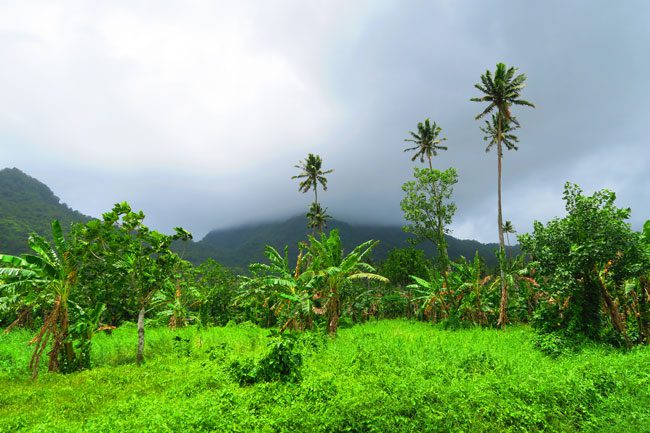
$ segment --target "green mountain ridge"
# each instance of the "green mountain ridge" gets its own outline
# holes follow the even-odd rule
[[[27,240],[30,233],[35,232],[47,238],[51,236],[51,220],[58,219],[63,227],[68,228],[72,222],[85,222],[92,218],[70,208],[57,197],[48,186],[16,168],[5,168],[0,171],[0,253],[19,254],[29,252]]]
[[[281,250],[288,245],[291,259],[296,257],[298,242],[304,241],[311,232],[307,227],[306,215],[297,215],[286,220],[211,231],[202,240],[183,246],[177,244],[176,249],[187,259],[193,262],[200,262],[210,257],[227,266],[244,270],[249,263],[264,261],[264,251],[266,244]],[[339,229],[344,245],[351,249],[355,246],[370,239],[379,241],[373,252],[372,258],[376,261],[385,259],[390,249],[407,247],[412,236],[404,232],[400,226],[394,226],[363,224],[351,224],[334,219],[329,222],[327,230]],[[463,256],[471,259],[477,250],[489,266],[496,264],[495,250],[499,247],[496,243],[484,244],[474,240],[461,240],[447,235],[449,256],[453,259]],[[430,242],[423,242],[415,247],[424,250],[429,257],[435,255],[435,249]],[[519,252],[519,246],[508,247],[508,253],[515,254]]]
[[[0,253],[17,254],[28,252],[27,238],[32,231],[48,237],[52,219],[59,219],[64,227],[69,227],[71,223],[89,221],[90,217],[72,209],[60,201],[48,186],[16,168],[0,169]],[[196,242],[178,243],[174,246],[176,251],[188,260],[196,264],[211,258],[225,266],[244,271],[251,262],[264,261],[264,249],[267,244],[281,250],[288,245],[291,257],[297,255],[297,242],[304,241],[311,232],[307,227],[307,221],[304,214],[287,219],[211,231],[202,239]],[[392,248],[406,247],[411,236],[403,232],[400,226],[391,226],[367,224],[351,224],[338,220],[331,220],[327,229],[339,229],[344,243],[349,249],[371,238],[380,241],[373,253],[373,260],[383,260]],[[451,259],[463,256],[471,258],[477,250],[489,266],[496,262],[494,253],[498,244],[485,244],[472,240],[463,240],[448,236],[448,248]],[[433,246],[429,242],[418,245],[430,256],[436,253]],[[511,248],[513,253],[519,251],[517,246]]]

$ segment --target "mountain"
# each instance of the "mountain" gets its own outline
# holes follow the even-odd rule
[[[16,168],[5,168],[0,171],[0,252],[10,254],[18,254],[30,251],[26,241],[30,233],[35,232],[46,237],[51,235],[50,223],[54,219],[58,219],[64,228],[69,227],[72,222],[83,222],[89,220],[90,218],[70,208],[59,200],[46,185]]]
[[[71,209],[58,198],[46,185],[15,168],[0,169],[0,253],[17,254],[29,251],[27,240],[29,233],[36,232],[49,239],[51,219],[59,219],[64,229],[74,222],[85,222],[91,218]],[[244,272],[251,262],[264,261],[264,249],[267,244],[281,250],[288,244],[292,258],[297,254],[297,242],[307,240],[308,229],[306,217],[302,215],[279,221],[211,231],[201,241],[175,244],[174,249],[187,259],[197,264],[211,257],[223,265]],[[400,226],[387,226],[367,224],[350,224],[337,220],[331,220],[327,228],[340,230],[344,247],[349,251],[355,246],[370,239],[380,240],[373,253],[373,260],[383,260],[391,249],[405,247],[410,236],[402,231]],[[472,240],[462,240],[448,236],[448,251],[452,259],[462,256],[472,258],[477,250],[490,266],[496,263],[494,251],[498,248],[498,244],[485,244]],[[429,256],[434,255],[434,249],[428,241],[419,245]],[[514,252],[518,252],[518,247],[513,247]]]
[[[197,263],[211,257],[223,265],[243,270],[252,262],[264,261],[263,251],[266,245],[270,245],[280,250],[289,245],[291,257],[297,254],[297,242],[306,240],[308,232],[306,216],[296,216],[286,220],[211,231],[201,241],[176,246],[177,251],[190,261]],[[365,224],[353,225],[337,220],[331,220],[328,225],[328,229],[339,228],[344,247],[350,250],[355,246],[367,240],[372,239],[380,241],[373,251],[373,260],[383,260],[391,249],[409,246],[407,240],[412,236],[402,231],[400,226],[369,225]],[[463,256],[471,259],[477,250],[490,266],[496,263],[495,251],[499,244],[485,244],[472,240],[463,240],[447,236],[449,257],[453,259]],[[430,256],[434,255],[434,249],[430,242],[424,242],[418,246]],[[520,249],[516,246],[509,249],[515,254]]]

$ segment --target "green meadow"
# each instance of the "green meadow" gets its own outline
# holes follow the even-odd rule
[[[383,320],[342,328],[336,338],[314,333],[300,334],[292,351],[302,358],[297,377],[290,381],[262,381],[252,384],[240,383],[235,372],[242,359],[254,363],[268,352],[269,331],[247,324],[202,329],[193,327],[181,329],[153,328],[147,331],[147,362],[139,368],[135,363],[136,327],[128,325],[93,339],[92,359],[93,369],[69,374],[46,373],[45,363],[37,380],[32,380],[26,368],[31,354],[30,333],[20,330],[0,336],[0,431],[7,432],[213,432],[534,432],[650,432],[650,348],[643,346],[627,351],[589,344],[550,358],[535,347],[535,333],[526,327],[510,327],[505,331],[476,328],[449,331],[426,323],[401,320]]]

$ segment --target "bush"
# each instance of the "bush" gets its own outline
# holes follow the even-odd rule
[[[286,382],[297,382],[301,379],[300,368],[302,364],[302,354],[296,346],[297,338],[294,334],[284,333],[279,334],[273,333],[268,344],[268,351],[258,361],[246,360],[242,362],[236,360],[230,364],[230,374],[242,385],[248,385],[263,382],[271,382],[275,381]]]

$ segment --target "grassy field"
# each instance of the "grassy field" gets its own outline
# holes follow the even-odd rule
[[[299,383],[270,382],[240,387],[232,372],[233,361],[259,358],[267,349],[268,331],[245,325],[206,329],[189,328],[178,331],[152,329],[147,332],[147,363],[139,368],[134,365],[136,329],[123,326],[112,334],[95,337],[93,349],[94,370],[68,375],[42,373],[37,381],[31,381],[26,369],[31,349],[25,345],[31,334],[22,331],[0,336],[0,431],[69,432],[179,432],[183,431],[340,432],[650,432],[650,348],[642,347],[627,353],[596,346],[552,359],[534,349],[534,333],[527,328],[513,327],[505,332],[478,329],[445,331],[427,324],[402,321],[378,321],[341,330],[336,340],[316,335],[305,337],[299,347],[304,359]]]

